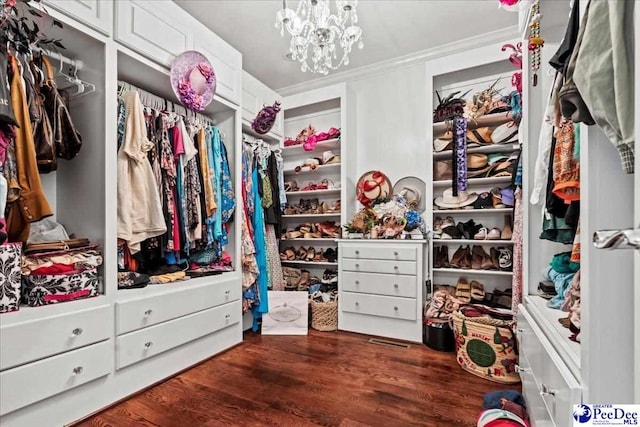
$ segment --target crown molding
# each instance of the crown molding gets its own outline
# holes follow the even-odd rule
[[[482,46],[521,37],[521,33],[517,24],[505,28],[449,43],[432,48],[368,65],[344,71],[316,79],[277,89],[276,92],[282,96],[287,96],[306,91],[320,88],[337,83],[365,78],[392,70],[426,62],[433,59],[473,49]]]

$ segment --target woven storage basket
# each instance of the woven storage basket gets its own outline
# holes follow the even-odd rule
[[[311,327],[316,330],[321,331],[334,331],[338,329],[338,301],[326,302],[318,302],[311,300],[310,304],[311,306]]]
[[[455,311],[451,317],[455,338],[455,344],[458,364],[465,370],[475,375],[498,383],[511,384],[520,383],[520,378],[514,367],[518,362],[517,342],[513,332],[516,322],[512,320],[502,320],[486,317],[467,317],[460,311]]]

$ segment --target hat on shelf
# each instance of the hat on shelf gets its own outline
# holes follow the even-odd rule
[[[212,66],[205,56],[199,52],[195,51],[186,51],[179,55],[173,62],[171,66],[170,79],[172,88],[181,103],[187,108],[194,111],[199,112],[203,111],[212,101],[214,97],[216,88],[216,77]]]
[[[323,152],[322,157],[322,163],[323,165],[334,164],[338,164],[342,161],[340,155],[336,155],[330,150]]]
[[[433,143],[434,151],[436,152],[440,152],[446,149],[448,150],[452,149],[452,139],[445,139],[443,136],[442,138],[438,138],[434,139]]]
[[[475,193],[469,194],[466,190],[459,190],[457,196],[453,196],[453,189],[448,189],[443,192],[443,195],[436,198],[434,202],[438,207],[445,209],[458,209],[463,208],[474,203],[479,196]]]
[[[513,152],[506,160],[504,157],[497,159],[497,158],[491,163],[490,168],[487,175],[491,177],[508,177],[513,176],[513,174],[517,165],[518,157],[518,152]]]
[[[271,130],[275,123],[277,116],[281,109],[280,106],[280,102],[276,101],[272,106],[265,106],[260,110],[251,124],[252,129],[261,135],[267,134]]]
[[[518,126],[512,121],[508,122],[496,127],[491,135],[491,141],[496,144],[509,144],[518,142]]]
[[[473,143],[481,145],[485,145],[492,144],[492,132],[490,128],[486,127],[482,127],[474,129],[467,131],[467,139],[468,143]]]
[[[472,153],[467,155],[467,168],[468,172],[467,174],[468,178],[472,178],[482,176],[488,172],[490,168],[487,155],[479,153]]]
[[[391,183],[388,177],[380,171],[375,170],[364,173],[359,179],[356,186],[357,200],[366,207],[368,207],[375,201],[381,199],[386,199],[391,195],[392,189]]]
[[[394,195],[399,195],[405,198],[411,207],[412,206],[417,212],[423,212],[426,208],[426,203],[423,196],[426,190],[426,183],[420,178],[412,176],[404,177],[397,181],[393,188]]]

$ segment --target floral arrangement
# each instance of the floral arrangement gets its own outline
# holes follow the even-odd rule
[[[424,234],[426,231],[425,223],[421,215],[403,196],[395,195],[391,200],[386,199],[375,202],[371,207],[362,209],[355,214],[351,221],[344,228],[350,234],[355,233],[364,235],[363,237],[374,239],[393,239],[400,238],[408,232],[419,230]]]

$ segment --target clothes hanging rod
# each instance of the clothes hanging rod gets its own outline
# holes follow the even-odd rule
[[[118,83],[119,88],[123,91],[130,90],[134,90],[139,92],[142,103],[147,106],[159,110],[168,110],[176,113],[184,117],[188,118],[190,117],[213,126],[214,124],[212,119],[204,115],[187,109],[183,106],[175,103],[145,90],[139,88],[127,82],[119,80]]]
[[[30,49],[34,52],[38,52],[52,59],[56,59],[72,67],[76,70],[81,70],[83,67],[83,63],[81,60],[68,58],[68,57],[61,54],[62,53],[52,51],[35,46]]]
[[[433,91],[433,94],[436,94],[436,90],[438,91],[443,98],[445,98],[447,94],[452,92],[461,88],[467,88],[470,86],[474,86],[483,84],[488,83],[493,83],[497,81],[499,82],[502,80],[511,80],[513,74],[502,76],[480,81],[473,81],[469,83],[462,83],[455,85],[457,86],[446,87],[446,95],[441,88],[437,89]],[[514,66],[514,72],[518,71]]]

